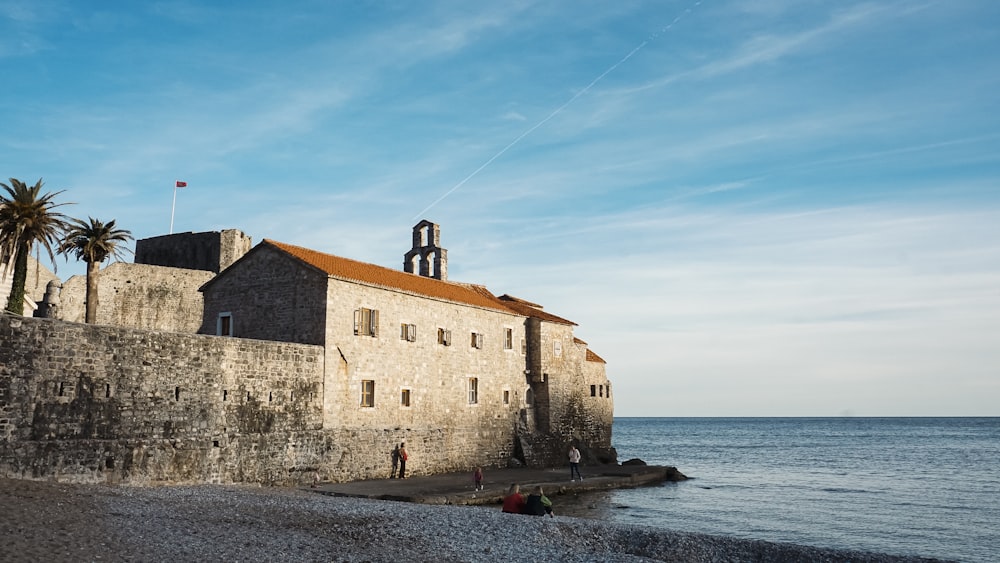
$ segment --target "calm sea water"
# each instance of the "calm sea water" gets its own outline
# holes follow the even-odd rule
[[[621,461],[637,457],[650,464],[673,465],[693,480],[675,484],[557,498],[558,513],[668,529],[825,547],[980,562],[1000,561],[1000,418],[615,418],[613,440]]]

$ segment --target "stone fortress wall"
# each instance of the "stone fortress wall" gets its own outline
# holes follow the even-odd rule
[[[250,249],[251,239],[239,230],[231,229],[221,231],[165,235],[136,241],[135,263],[114,262],[100,270],[98,294],[100,299],[96,324],[196,334],[201,326],[203,311],[203,298],[198,289],[221,271],[243,256]],[[43,316],[74,322],[85,322],[86,275],[77,275],[63,282],[53,311]]]
[[[210,271],[216,273],[222,271],[249,251],[252,245],[251,238],[235,228],[221,231],[171,234],[137,240],[134,263]]]
[[[80,482],[126,482],[139,484],[252,482],[274,484],[303,484],[316,477],[335,482],[387,477],[392,444],[405,440],[411,455],[410,472],[424,474],[502,466],[515,454],[511,438],[516,418],[525,410],[523,392],[510,393],[511,404],[503,405],[503,390],[522,387],[483,372],[479,404],[469,405],[467,380],[435,368],[433,375],[380,377],[373,409],[357,408],[357,380],[334,386],[336,372],[326,373],[323,347],[318,346],[88,325],[0,314],[0,476]],[[400,381],[411,389],[411,407],[399,405]],[[330,402],[351,406],[336,415],[323,409]]]
[[[573,336],[572,324],[545,322],[521,314],[468,306],[409,293],[333,279],[322,273],[281,263],[289,258],[261,247],[243,259],[241,269],[212,280],[213,288],[205,297],[199,291],[219,270],[248,253],[249,237],[236,230],[209,233],[189,233],[139,241],[135,258],[144,264],[115,263],[101,271],[99,325],[76,324],[84,315],[85,276],[68,279],[50,319],[0,316],[0,476],[42,479],[178,483],[211,482],[303,483],[317,476],[334,481],[386,477],[392,445],[405,440],[412,458],[407,469],[419,474],[502,466],[517,460],[536,466],[564,464],[567,444],[576,441],[591,461],[610,461],[613,406],[603,360],[592,362],[587,345]],[[361,307],[380,311],[379,336],[375,338],[354,335],[354,311]],[[359,405],[364,381],[374,382],[374,404]],[[232,338],[218,336],[220,314],[227,315]],[[436,336],[439,328],[451,331],[451,346],[443,346]],[[483,334],[482,348],[471,346],[471,333]],[[167,252],[172,244],[189,247],[185,252]],[[414,338],[406,338],[403,325],[415,327]],[[472,379],[476,380],[476,398],[470,397]],[[433,248],[433,256],[445,256],[443,249]]]
[[[200,327],[204,299],[197,289],[215,275],[211,271],[115,262],[102,269],[99,275],[99,304],[96,324],[194,334]],[[76,275],[63,282],[55,314],[49,316],[72,322],[85,322],[86,275]]]
[[[186,483],[205,482],[296,482],[296,473],[314,470],[328,451],[322,428],[323,348],[315,346],[200,336],[71,323],[0,314],[0,476],[94,482],[111,481]]]

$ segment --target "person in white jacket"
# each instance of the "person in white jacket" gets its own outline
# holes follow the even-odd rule
[[[581,454],[574,444],[570,447],[568,456],[570,465],[571,477],[571,481],[575,481],[576,479],[583,480],[579,470],[579,463],[581,459]]]

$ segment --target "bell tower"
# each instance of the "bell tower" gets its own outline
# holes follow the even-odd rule
[[[447,250],[440,247],[440,226],[427,220],[423,220],[413,227],[413,237],[412,248],[404,256],[404,271],[408,273],[416,273],[421,276],[442,280],[447,280]]]

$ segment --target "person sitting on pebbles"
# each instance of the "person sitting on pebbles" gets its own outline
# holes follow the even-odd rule
[[[502,512],[508,513],[521,514],[523,513],[526,502],[524,497],[520,492],[519,484],[515,483],[511,485],[507,495],[504,499],[503,502]]]
[[[524,514],[539,516],[543,516],[547,514],[550,518],[554,517],[552,507],[552,503],[550,499],[544,495],[542,487],[538,486],[534,490],[527,498],[524,509]]]

